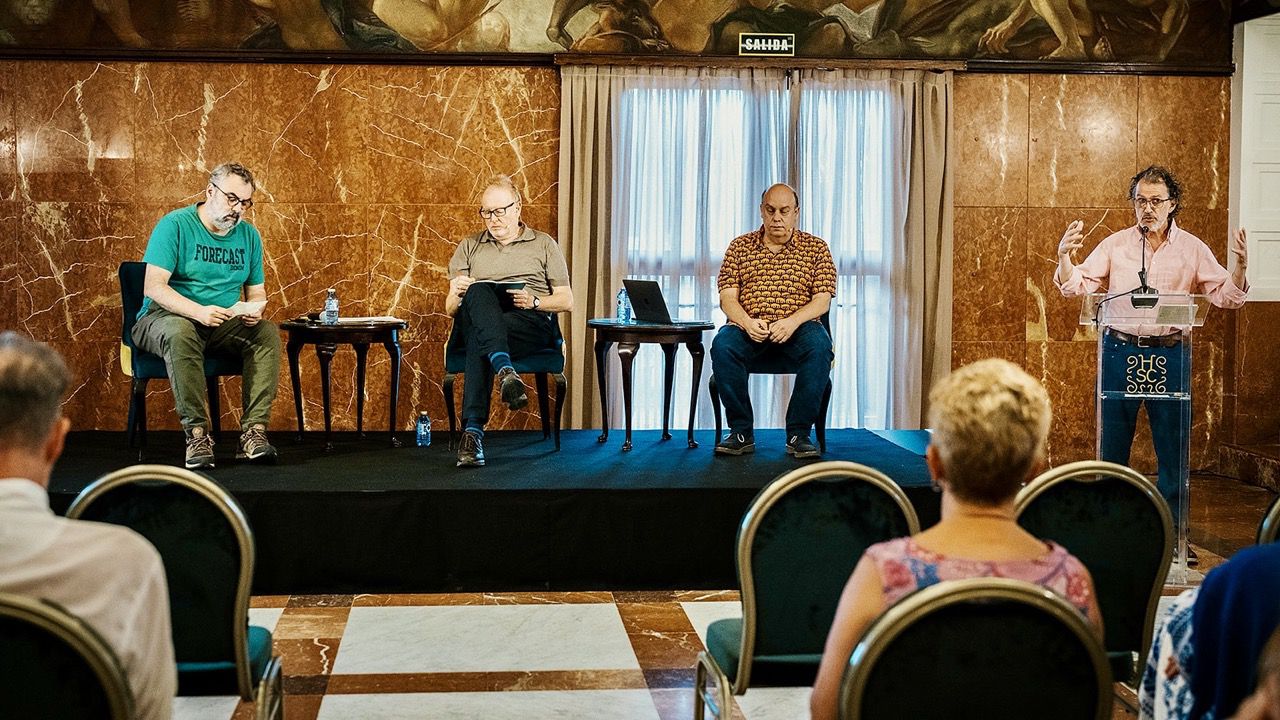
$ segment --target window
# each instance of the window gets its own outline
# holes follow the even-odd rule
[[[632,77],[619,99],[615,116],[612,236],[626,242],[627,276],[658,280],[674,315],[681,319],[711,319],[719,326],[726,320],[718,305],[716,274],[730,239],[760,226],[759,201],[762,191],[775,182],[789,181],[801,194],[800,228],[824,238],[831,247],[840,278],[830,318],[836,349],[829,427],[885,427],[890,377],[888,349],[876,346],[893,311],[894,239],[901,237],[905,210],[906,167],[894,136],[901,124],[901,111],[881,83],[819,73],[790,77],[780,71],[688,71]],[[751,392],[757,428],[782,427],[792,376],[752,376]],[[643,353],[635,365],[635,388],[662,388],[662,355],[654,349]],[[691,366],[687,353],[678,352],[673,425],[682,426]],[[636,428],[661,428],[661,402],[636,403],[633,419]],[[698,427],[712,426],[705,390],[699,401]],[[701,385],[704,389],[711,362],[708,354]]]

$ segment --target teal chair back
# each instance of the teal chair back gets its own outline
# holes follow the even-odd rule
[[[1016,501],[1017,523],[1033,535],[1060,544],[1084,564],[1091,574],[1105,630],[1105,645],[1112,659],[1112,673],[1117,681],[1130,682],[1142,666],[1151,643],[1155,613],[1171,562],[1174,537],[1170,509],[1152,481],[1128,467],[1101,461],[1085,461],[1064,465],[1041,474],[1020,491]]]
[[[707,650],[699,654],[695,677],[694,720],[701,720],[708,709],[716,718],[728,718],[732,694],[743,694],[749,686],[785,686],[812,685],[841,593],[859,560],[869,545],[919,532],[918,517],[903,491],[890,478],[875,469],[849,461],[813,463],[783,474],[759,492],[743,517],[737,539],[737,563],[743,617],[718,620],[707,629]]]
[[[1256,541],[1259,545],[1275,542],[1280,534],[1280,497],[1277,497],[1261,521],[1258,529]]]
[[[133,716],[133,699],[124,673],[113,651],[90,626],[51,602],[0,592],[0,718],[59,718],[65,720],[131,720]]]
[[[138,465],[106,475],[87,487],[73,502],[66,516],[130,527],[151,542],[161,555],[168,581],[173,643],[179,669],[179,695],[238,694],[247,699],[254,696],[249,650],[248,606],[254,562],[254,547],[248,524],[239,505],[221,486],[203,475],[170,466]]]
[[[909,718],[916,720],[984,720],[1008,717],[1034,717],[1040,720],[1103,720],[1112,716],[1111,679],[1104,649],[1086,620],[1072,605],[1052,592],[1030,583],[1002,578],[981,578],[942,582],[920,590],[892,606],[873,623],[854,650],[843,678],[840,696],[842,720]]]

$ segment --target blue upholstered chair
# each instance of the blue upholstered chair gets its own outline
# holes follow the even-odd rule
[[[790,366],[786,358],[780,354],[766,352],[747,366],[748,374],[795,374],[795,368]],[[832,390],[832,380],[828,377],[815,424],[815,434],[819,448],[825,453],[826,447],[825,423],[828,412]],[[715,438],[717,442],[722,438],[722,407],[715,374],[711,373],[708,382],[708,387],[715,424]],[[818,319],[830,336],[830,312],[824,314]]]
[[[148,380],[168,378],[167,369],[161,357],[135,347],[132,338],[132,332],[144,298],[146,263],[127,261],[121,263],[118,271],[121,289],[122,311],[122,324],[120,358],[122,370],[132,378],[128,417],[128,437],[130,448],[138,441],[143,447],[146,443],[146,392]],[[216,440],[220,440],[219,377],[241,375],[243,371],[242,359],[236,356],[206,356],[204,368],[206,379],[212,433]],[[143,459],[140,446],[139,460]]]
[[[1171,514],[1167,504],[1152,481],[1129,467],[1102,461],[1083,461],[1052,468],[1028,483],[1016,496],[1017,523],[1034,536],[1059,543],[1086,566],[1092,578],[1105,630],[1105,645],[1111,665],[1111,673],[1117,682],[1131,682],[1139,676],[1152,641],[1155,612],[1171,564],[1174,536]]]
[[[255,556],[253,537],[243,511],[237,501],[212,479],[185,469],[159,465],[137,465],[107,474],[86,487],[69,507],[66,517],[117,524],[133,529],[154,545],[162,558],[168,582],[173,641],[178,670],[178,695],[185,696],[238,694],[243,700],[256,701],[257,720],[279,718],[282,708],[280,657],[273,655],[271,631],[248,623],[248,608]]]
[[[872,623],[850,657],[840,691],[840,719],[910,718],[914,720],[1026,717],[1049,720],[1105,720],[1112,715],[1112,690],[1107,658],[1093,629],[1075,607],[1052,592],[1030,583],[1004,578],[979,578],[941,582],[913,593],[891,607]]]
[[[124,672],[111,648],[90,626],[51,602],[0,592],[0,718],[60,718],[66,720],[131,720],[134,716],[132,695]]]
[[[695,720],[701,720],[708,708],[716,718],[730,718],[731,695],[741,695],[751,686],[792,686],[813,684],[840,595],[862,554],[872,544],[919,532],[918,518],[902,489],[881,472],[852,462],[832,461],[809,464],[784,474],[760,491],[743,517],[737,539],[737,564],[743,616],[715,621],[707,630],[706,650],[698,655],[694,698]]]
[[[1256,540],[1258,544],[1265,544],[1275,542],[1280,534],[1280,497],[1278,497],[1264,516],[1259,526]]]
[[[564,374],[565,360],[563,349],[563,339],[558,322],[554,322],[555,346],[512,361],[513,366],[519,374],[533,374],[535,378],[543,436],[544,440],[554,435],[555,450],[560,450],[560,434],[562,414],[567,390],[567,381]],[[465,342],[455,322],[445,349],[445,374],[442,387],[449,423],[449,448],[454,447],[458,426],[454,388],[457,375],[465,373],[466,365]],[[554,408],[549,397],[548,375],[554,379],[556,387]]]

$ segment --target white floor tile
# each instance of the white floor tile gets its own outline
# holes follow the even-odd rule
[[[328,695],[323,699],[317,720],[419,720],[423,718],[436,718],[452,720],[569,720],[593,718],[606,718],[621,720],[660,720],[648,690],[594,690],[590,691],[527,691],[471,693],[420,693],[373,695]]]
[[[275,632],[275,628],[283,612],[283,608],[249,608],[249,624],[251,625],[264,627],[273,633]]]
[[[750,688],[742,695],[735,698],[740,708],[748,720],[790,720],[809,717],[809,704],[811,688]]]
[[[716,620],[741,616],[741,604],[737,602],[694,602],[690,603],[681,603],[683,609],[705,647],[707,629],[710,624]]]
[[[636,669],[640,668],[615,605],[610,604],[398,607],[352,607],[333,670],[334,674],[554,670]]]
[[[216,696],[214,697],[176,697],[173,702],[173,720],[229,720],[238,704],[239,696]]]

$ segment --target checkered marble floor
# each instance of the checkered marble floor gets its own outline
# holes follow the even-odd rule
[[[692,716],[694,663],[712,621],[740,613],[737,592],[679,592],[484,593],[425,595],[347,595],[254,597],[250,623],[272,629],[276,651],[283,658],[286,720],[391,720],[427,718],[506,720],[566,719],[607,717],[625,720],[689,720]],[[737,720],[789,720],[808,717],[809,688],[756,688],[737,698]],[[176,698],[174,720],[252,720],[252,707],[232,697]],[[1117,702],[1115,719],[1134,717]]]

